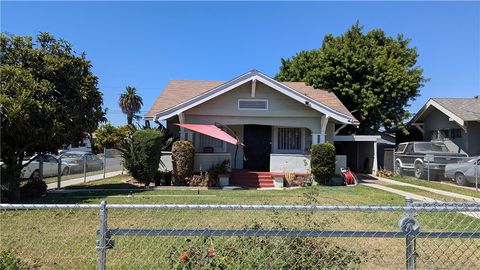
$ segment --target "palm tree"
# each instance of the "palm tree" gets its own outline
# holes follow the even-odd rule
[[[122,93],[119,99],[119,105],[123,113],[127,115],[127,121],[128,125],[131,125],[136,115],[135,114],[139,112],[143,104],[142,98],[136,93],[136,89],[133,87],[128,86],[125,91],[126,92]]]

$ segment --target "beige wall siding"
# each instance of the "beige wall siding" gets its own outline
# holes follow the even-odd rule
[[[187,111],[187,114],[192,115],[211,115],[215,116],[219,115],[228,116],[245,116],[256,117],[260,115],[264,117],[321,117],[322,114],[287,96],[259,82],[256,83],[256,93],[254,98],[251,97],[251,81],[215,98],[197,106]],[[238,99],[268,99],[268,110],[238,110]]]
[[[326,142],[332,143],[333,145],[334,137],[335,127],[335,123],[331,122],[328,122],[326,129],[326,139],[325,137]]]

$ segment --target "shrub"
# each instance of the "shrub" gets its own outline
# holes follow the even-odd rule
[[[145,184],[146,187],[154,178],[158,170],[162,151],[165,133],[162,132],[156,129],[143,129],[141,130],[137,130],[131,135],[129,139],[125,141],[121,149],[124,160],[124,165],[134,179]]]
[[[394,176],[393,172],[389,171],[390,170],[381,169],[377,172],[377,176],[382,177],[390,177]]]
[[[322,182],[326,184],[329,179],[335,175],[335,169],[336,157],[335,148],[332,144],[328,143],[323,143],[321,144],[316,144],[312,146],[311,157],[311,172],[314,177],[315,181],[319,183]]]
[[[195,149],[192,143],[188,141],[176,141],[172,147],[172,155],[173,175],[176,185],[187,185],[187,179],[192,177],[194,168],[194,163]]]
[[[229,169],[230,165],[230,161],[229,160],[225,160],[221,162],[211,166],[208,171],[209,179],[210,177],[208,186],[212,186],[216,187],[220,186],[219,175],[222,174],[226,174]]]
[[[157,171],[154,178],[155,182],[155,186],[171,186],[172,171]]]
[[[211,177],[210,177],[208,172],[206,173],[201,172],[199,175],[194,175],[190,178],[188,178],[188,184],[191,186],[196,186],[207,187],[211,186]]]
[[[27,183],[24,185],[20,187],[20,193],[22,202],[24,200],[25,200],[39,197],[45,195],[47,190],[47,186],[45,182],[39,179],[29,179]]]

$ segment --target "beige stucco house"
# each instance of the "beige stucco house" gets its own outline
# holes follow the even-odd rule
[[[333,142],[336,130],[347,125],[357,125],[358,122],[334,94],[328,91],[315,89],[302,82],[279,82],[256,70],[252,70],[229,81],[174,80],[169,82],[145,117],[148,120],[165,121],[167,129],[174,134],[178,134],[179,139],[192,141],[196,147],[195,170],[206,170],[213,164],[226,159],[230,160],[232,169],[242,169],[254,171],[285,171],[306,172],[309,168],[309,151],[312,144],[326,142]],[[228,127],[243,144],[239,146],[175,125],[176,123],[211,125],[218,123]]]

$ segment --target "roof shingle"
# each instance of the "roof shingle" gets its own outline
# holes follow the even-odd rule
[[[431,98],[445,108],[460,118],[465,121],[480,121],[480,100],[477,96],[477,98]]]

